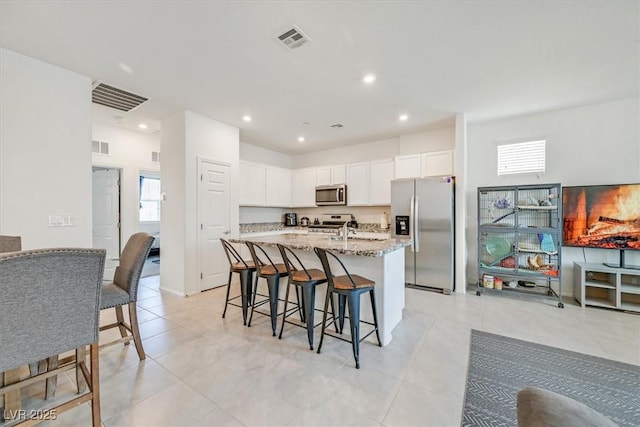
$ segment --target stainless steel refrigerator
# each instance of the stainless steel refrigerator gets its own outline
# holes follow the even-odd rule
[[[455,288],[454,230],[455,226],[454,189],[454,177],[444,177],[446,178],[398,180],[391,182],[391,229],[393,238],[410,238],[413,244],[405,249],[405,279],[408,286],[415,286],[430,290],[439,290],[449,295]]]

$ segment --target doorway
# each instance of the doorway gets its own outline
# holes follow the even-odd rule
[[[121,169],[115,168],[92,167],[92,172],[93,242],[93,248],[106,249],[106,256],[103,280],[111,281],[118,265],[121,248],[120,217],[120,185]]]
[[[219,238],[228,238],[230,233],[230,186],[229,182],[230,168],[228,164],[199,159],[198,164],[199,179],[198,184],[199,249],[200,283],[199,290],[202,291],[225,285],[228,278],[228,262]]]

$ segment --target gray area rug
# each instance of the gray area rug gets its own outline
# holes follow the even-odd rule
[[[640,426],[640,366],[632,365],[493,334],[472,330],[468,372],[462,421],[462,426],[517,426],[516,404],[518,391],[528,386],[543,388],[572,398],[588,406],[609,418],[620,426]]]

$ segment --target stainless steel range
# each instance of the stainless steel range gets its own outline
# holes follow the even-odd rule
[[[316,224],[310,225],[311,229],[315,228],[320,229],[337,229],[342,227],[345,223],[355,220],[351,214],[322,214],[321,217],[321,224]]]

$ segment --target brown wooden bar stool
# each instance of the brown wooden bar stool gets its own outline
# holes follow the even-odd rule
[[[224,239],[220,239],[222,245],[224,249],[230,265],[229,276],[227,286],[225,305],[222,318],[225,318],[228,304],[242,308],[243,320],[245,326],[247,323],[248,308],[251,302],[251,286],[253,274],[256,270],[253,260],[244,260],[236,250],[231,243]],[[233,273],[238,273],[240,280],[240,295],[230,298],[230,291]],[[241,305],[231,302],[241,297]]]
[[[340,259],[333,253],[317,247],[313,249],[320,259],[328,281],[321,332],[321,337],[317,352],[320,353],[327,326],[327,317],[329,301],[333,299],[333,294],[337,294],[342,299],[346,299],[349,315],[349,320],[351,331],[351,341],[339,336],[328,334],[333,337],[352,343],[353,353],[357,369],[360,369],[359,358],[359,343],[375,332],[379,347],[381,344],[379,333],[375,300],[375,282],[361,276],[349,273]],[[374,322],[360,321],[360,296],[367,291],[370,296]],[[346,275],[333,276],[327,254],[333,257],[340,265]],[[373,326],[373,329],[360,339],[360,322]],[[344,314],[340,308],[340,321],[339,332],[342,333]],[[333,313],[332,323],[336,324],[337,320]]]
[[[251,310],[247,326],[250,328],[255,308],[268,302],[270,307],[269,315],[271,319],[271,323],[273,336],[275,336],[277,324],[279,295],[279,279],[289,275],[287,268],[284,263],[274,263],[262,247],[255,243],[248,241],[246,243],[250,251],[256,270],[254,281]],[[268,287],[268,299],[260,301],[256,304],[257,285],[260,278],[266,279]],[[298,305],[300,305],[300,301],[298,297]]]
[[[318,269],[306,269],[298,257],[291,249],[280,244],[277,244],[286,267],[289,273],[289,279],[287,285],[285,299],[284,311],[279,338],[282,338],[285,322],[300,326],[300,324],[287,321],[286,319],[292,314],[287,311],[290,287],[293,285],[302,290],[302,307],[296,307],[303,310],[303,317],[302,321],[305,322],[310,350],[313,350],[314,330],[315,299],[316,287],[321,284],[326,283],[327,279],[324,272]],[[332,315],[334,311],[333,300],[332,302]]]

